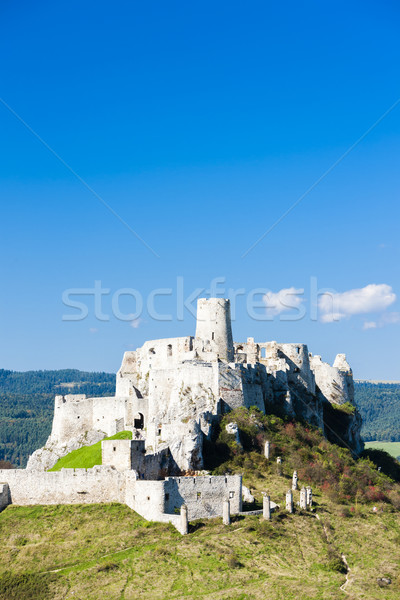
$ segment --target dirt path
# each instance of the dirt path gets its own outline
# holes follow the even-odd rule
[[[346,567],[347,571],[346,576],[346,580],[342,586],[340,586],[340,590],[346,593],[348,593],[350,592],[347,592],[346,587],[348,584],[350,580],[349,578],[350,576],[350,572],[351,570],[349,566],[345,555],[343,554],[341,554],[342,560]]]

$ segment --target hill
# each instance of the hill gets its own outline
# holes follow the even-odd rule
[[[105,396],[114,394],[115,386],[115,375],[106,373],[91,373],[67,369],[55,371],[37,371],[19,372],[0,370],[0,461],[8,461],[17,467],[25,467],[28,458],[31,453],[44,445],[50,433],[54,408],[54,396],[58,394],[86,394],[90,396]]]
[[[244,482],[256,497],[256,507],[261,503],[261,491],[267,491],[280,506],[269,523],[256,516],[233,516],[231,527],[223,526],[220,518],[191,522],[188,536],[182,537],[172,526],[147,522],[126,507],[117,504],[95,505],[17,507],[12,505],[0,514],[0,599],[17,600],[80,598],[86,600],[181,599],[198,598],[228,600],[289,600],[293,599],[338,600],[345,597],[369,600],[397,600],[400,593],[400,579],[398,575],[398,551],[400,540],[400,486],[381,471],[368,459],[353,460],[350,451],[330,443],[316,430],[305,424],[283,420],[274,415],[264,415],[256,410],[239,409],[224,416],[219,433],[208,449],[207,460],[213,473],[243,472]],[[300,485],[313,485],[313,509],[306,512],[296,507],[293,515],[285,511],[285,493],[290,486],[293,466],[298,468]],[[239,424],[241,446],[227,433],[225,426],[231,419]],[[261,449],[266,438],[270,439],[273,456],[269,462],[263,456]],[[276,458],[279,452],[283,459],[281,474],[277,472]],[[295,502],[300,498],[296,490]]]
[[[364,441],[381,441],[400,442],[400,383],[384,383],[378,382],[374,383],[365,381],[355,383],[355,400],[362,417],[363,421],[361,432]]]

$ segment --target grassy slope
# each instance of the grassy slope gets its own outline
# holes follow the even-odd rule
[[[64,468],[90,468],[96,465],[102,465],[101,446],[101,440],[95,444],[90,446],[85,446],[71,452],[57,461],[57,463],[48,471],[58,471]],[[132,432],[128,431],[122,431],[110,437],[104,438],[107,440],[132,439]]]
[[[197,598],[234,600],[255,599],[285,600],[298,599],[334,600],[346,597],[340,589],[346,577],[338,568],[341,553],[345,554],[351,570],[347,597],[359,600],[397,600],[400,594],[400,583],[398,573],[398,554],[400,531],[398,515],[382,504],[382,511],[375,515],[370,508],[359,507],[353,516],[342,517],[340,508],[316,494],[318,521],[312,513],[288,515],[282,510],[274,516],[271,523],[265,523],[256,517],[236,518],[230,527],[224,527],[219,519],[195,523],[189,536],[183,537],[170,526],[148,523],[124,506],[116,505],[25,507],[8,507],[0,516],[0,599],[47,599],[116,600]],[[36,584],[36,594],[31,596],[32,582],[13,596],[13,588],[20,577],[27,574]],[[283,501],[283,494],[289,482],[276,479],[268,486],[281,491],[273,499]],[[377,577],[389,576],[393,583],[383,590],[377,585]],[[6,589],[7,573],[12,571],[11,588]],[[54,574],[45,572],[62,569]]]
[[[270,523],[251,516],[234,518],[231,527],[224,527],[219,519],[196,522],[191,525],[190,535],[183,537],[169,525],[147,523],[124,505],[8,507],[0,516],[0,600],[73,600],[193,599],[222,600],[294,600],[337,600],[347,597],[354,600],[397,600],[400,596],[399,558],[400,526],[397,486],[365,460],[354,465],[348,452],[327,443],[316,430],[296,424],[284,423],[275,417],[240,410],[230,414],[242,427],[242,439],[249,444],[262,443],[266,434],[271,440],[273,452],[283,455],[283,475],[277,474],[275,458],[268,461],[254,448],[242,453],[222,427],[218,442],[218,452],[226,452],[226,461],[215,470],[224,472],[241,470],[244,474],[244,484],[251,488],[258,502],[264,489],[280,507]],[[319,485],[313,482],[314,512],[297,512],[289,516],[284,509],[285,494],[291,483],[291,474],[295,463],[298,468],[301,486],[309,482],[309,477],[318,477]],[[341,554],[344,554],[351,569],[345,593],[339,589],[347,580]],[[387,576],[393,581],[387,588],[380,588],[376,580]],[[392,501],[380,501],[376,498],[388,487],[387,494],[393,495]],[[369,477],[376,478],[371,490]],[[295,503],[299,498],[299,491],[295,491]],[[363,494],[363,485],[369,493]]]
[[[400,457],[400,442],[389,442],[374,441],[370,442],[366,442],[365,445],[366,448],[380,449],[385,451],[395,458]]]

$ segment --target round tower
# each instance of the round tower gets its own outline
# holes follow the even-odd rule
[[[234,361],[234,354],[230,310],[230,299],[212,298],[211,299],[199,298],[197,304],[197,313],[196,338],[209,341],[214,342],[217,347],[218,357],[229,362]]]

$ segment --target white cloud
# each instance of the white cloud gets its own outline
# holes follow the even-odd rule
[[[140,325],[142,321],[143,320],[139,318],[130,322],[130,326],[135,329],[137,329]]]
[[[378,312],[382,312],[396,300],[396,294],[393,292],[392,287],[386,284],[369,284],[363,288],[350,290],[342,293],[328,292],[320,296],[318,305],[322,314],[321,319],[324,322],[330,322],[351,317],[352,315]]]
[[[363,327],[364,330],[373,329],[377,328],[377,323],[373,321],[367,321],[369,322],[364,322]]]
[[[297,289],[293,287],[283,289],[275,293],[273,292],[269,292],[262,297],[265,304],[267,314],[273,316],[277,315],[285,311],[289,311],[298,308],[304,301],[303,294],[304,296],[304,289]]]

